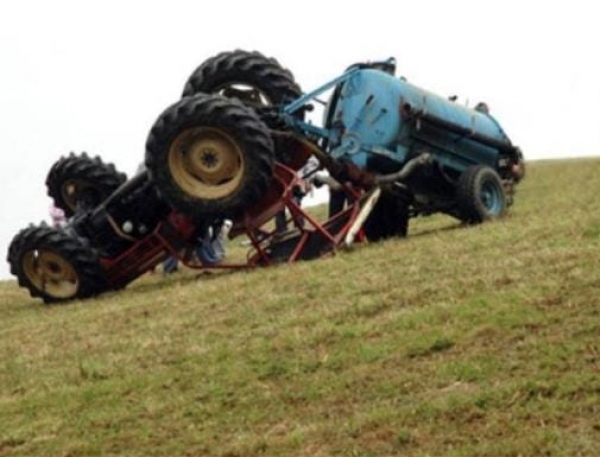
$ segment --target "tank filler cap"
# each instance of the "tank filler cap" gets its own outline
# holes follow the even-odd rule
[[[387,60],[379,62],[373,62],[372,66],[375,68],[385,72],[389,74],[394,75],[396,71],[396,60],[393,56],[387,59]]]
[[[474,108],[474,110],[480,112],[484,114],[489,114],[490,112],[489,106],[484,102],[479,102]]]

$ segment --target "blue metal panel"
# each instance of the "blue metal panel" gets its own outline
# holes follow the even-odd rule
[[[400,88],[398,80],[383,72],[372,70],[363,70],[356,73],[344,84],[334,118],[334,122],[341,121],[345,128],[345,136],[352,136],[367,148],[375,145],[392,148],[398,137],[399,130],[402,124],[400,116],[398,101],[400,97]]]
[[[372,69],[363,69],[352,73],[343,85],[334,116],[334,125],[342,125],[343,134],[332,155],[340,157],[345,156],[363,168],[370,153],[383,155],[400,163],[404,162],[411,149],[426,146],[444,164],[461,171],[474,163],[483,163],[495,167],[500,149],[489,145],[510,146],[510,142],[498,123],[489,114],[465,107],[399,79],[385,72]]]
[[[488,114],[461,105],[420,88],[402,80],[399,80],[400,90],[403,99],[402,104],[410,104],[413,111],[421,111],[430,115],[437,117],[455,125],[487,137],[510,144],[506,135],[500,127],[497,121]]]

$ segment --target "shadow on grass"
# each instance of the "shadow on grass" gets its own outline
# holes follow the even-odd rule
[[[468,228],[474,226],[463,222],[457,221],[453,222],[446,226],[423,229],[417,229],[418,231],[414,233],[409,232],[408,238],[420,237],[423,236],[452,231],[459,229],[463,229]]]

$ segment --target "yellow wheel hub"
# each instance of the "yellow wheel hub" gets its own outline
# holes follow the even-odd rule
[[[57,298],[70,298],[75,296],[79,287],[79,279],[77,274],[71,263],[66,260],[61,256],[52,251],[40,249],[27,252],[24,256],[22,262],[23,269],[26,276],[34,287],[52,297]]]
[[[223,131],[216,128],[202,127],[187,130],[181,133],[171,145],[168,155],[168,165],[172,178],[185,193],[194,198],[211,200],[225,198],[237,189],[244,175],[244,163],[242,151],[236,141]]]

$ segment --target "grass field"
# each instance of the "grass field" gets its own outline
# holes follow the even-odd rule
[[[358,246],[331,258],[268,269],[213,275],[182,272],[170,277],[146,276],[124,291],[62,306],[47,307],[10,281],[0,283],[0,455],[395,455],[522,456],[555,455],[599,455],[600,445],[600,159],[532,162],[509,215],[501,221],[469,227],[443,216],[412,220],[408,238]]]

